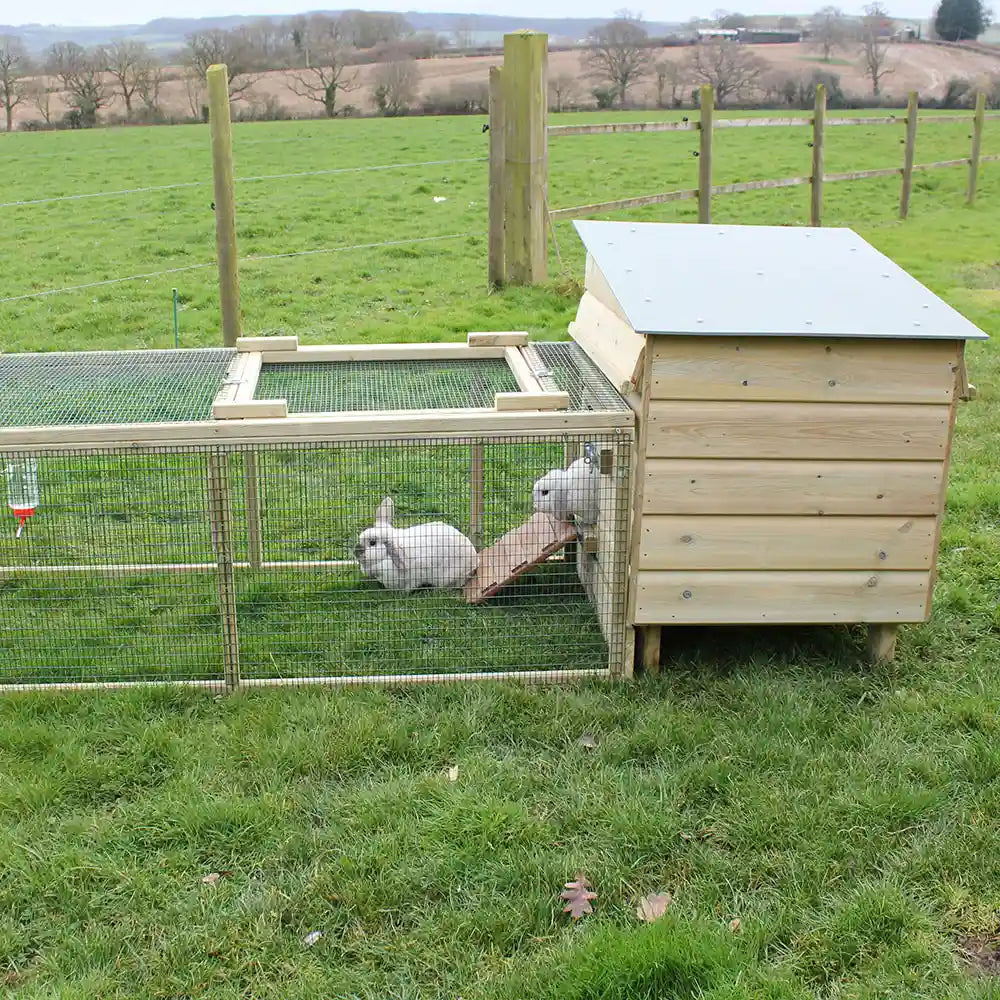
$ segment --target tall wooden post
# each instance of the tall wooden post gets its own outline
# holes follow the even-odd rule
[[[504,152],[503,73],[500,67],[491,67],[489,75],[489,141],[488,246],[488,282],[491,289],[499,288],[504,283],[504,241],[505,237],[504,200],[505,171]]]
[[[502,74],[504,129],[505,189],[504,203],[506,216],[504,248],[506,281],[513,284],[528,285],[543,282],[547,276],[547,82],[548,34],[522,31],[504,35],[504,66]]]
[[[820,83],[816,87],[813,122],[812,161],[810,215],[810,226],[817,227],[822,226],[822,210],[824,167],[824,148],[826,101],[826,89],[824,84]]]
[[[969,166],[967,201],[969,205],[974,203],[976,196],[977,188],[982,136],[985,114],[985,95],[982,91],[977,94],[974,120],[971,152]]]
[[[901,219],[907,218],[912,188],[912,177],[915,154],[915,144],[918,110],[918,96],[917,91],[909,92],[906,121],[906,131],[899,214]]]
[[[699,223],[709,223],[711,219],[712,167],[712,150],[714,107],[714,92],[711,85],[707,84],[700,88],[700,127],[698,199],[699,203],[698,218]]]
[[[234,173],[232,151],[232,138],[228,86],[228,71],[224,63],[210,66],[207,72],[207,83],[212,147],[217,256],[224,346],[235,347],[240,334],[240,303],[235,222]]]

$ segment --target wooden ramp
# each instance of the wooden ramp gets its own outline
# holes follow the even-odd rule
[[[466,584],[463,592],[466,602],[473,604],[479,603],[499,592],[502,588],[570,543],[578,539],[574,524],[560,521],[546,513],[535,513],[528,521],[505,534],[491,547],[480,552],[477,572]]]

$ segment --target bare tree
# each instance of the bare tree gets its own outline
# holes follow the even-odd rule
[[[355,10],[346,10],[338,17],[345,40],[353,47],[361,49],[369,49],[381,43],[393,43],[412,33],[412,28],[401,14]]]
[[[213,29],[194,33],[186,37],[185,64],[203,81],[210,66],[217,64],[226,64],[229,80],[228,87],[230,99],[235,99],[251,88],[257,79],[258,55],[254,49],[251,37],[242,29],[227,31],[220,29]]]
[[[30,71],[30,64],[25,47],[20,39],[14,36],[4,35],[0,37],[0,102],[3,106],[6,118],[6,129],[9,133],[13,127],[13,109],[26,99],[26,77]]]
[[[561,112],[576,101],[579,95],[580,87],[579,79],[575,74],[564,72],[550,78],[548,83],[550,108],[556,112]]]
[[[583,61],[593,77],[609,84],[617,95],[620,105],[625,102],[628,88],[648,73],[652,59],[652,51],[649,47],[648,34],[639,17],[626,10],[620,10],[615,19],[593,30],[589,36],[590,48]]]
[[[677,94],[685,82],[685,68],[679,60],[664,59],[657,62],[654,66],[654,71],[656,79],[657,107],[679,107],[681,102]],[[665,103],[665,96],[668,86],[670,90],[669,104]]]
[[[729,98],[746,99],[759,87],[768,65],[764,60],[737,42],[726,40],[720,40],[697,45],[692,49],[689,64],[689,74],[696,82],[712,85],[716,103],[721,107]]]
[[[460,51],[467,51],[473,47],[474,32],[473,23],[470,18],[462,18],[455,22],[452,32],[455,48]]]
[[[43,77],[38,77],[27,82],[25,88],[25,97],[39,113],[42,117],[46,124],[51,124],[51,92]]]
[[[333,118],[337,112],[338,94],[356,89],[358,85],[357,72],[348,72],[351,50],[344,37],[343,26],[339,19],[325,15],[315,15],[309,18],[305,41],[308,63],[304,69],[289,73],[289,89],[295,94],[322,105],[328,117]]]
[[[420,74],[416,60],[411,58],[400,58],[385,62],[377,66],[374,73],[373,99],[377,107],[384,115],[393,116],[405,113],[416,98],[416,92]]]
[[[842,11],[834,6],[825,6],[817,11],[810,20],[810,36],[814,45],[821,53],[824,62],[829,62],[832,56],[833,51],[844,46],[847,42],[850,33],[847,19]]]
[[[87,50],[75,42],[57,42],[47,49],[47,66],[50,73],[58,78],[69,97],[69,103],[79,114],[82,125],[90,126],[94,124],[99,110],[113,101],[113,95],[106,83],[104,75],[107,60],[102,49]]]
[[[889,39],[884,30],[887,20],[887,13],[880,3],[874,2],[864,7],[865,15],[862,22],[861,41],[862,68],[867,78],[871,81],[873,97],[881,94],[881,85],[884,77],[895,71],[888,66]]]
[[[132,98],[140,87],[143,79],[151,70],[154,62],[152,54],[144,42],[129,40],[119,40],[106,47],[104,51],[106,58],[106,70],[113,77],[122,96],[128,117],[132,116]]]
[[[185,93],[192,118],[200,118],[204,115],[202,110],[205,105],[206,97],[206,85],[205,76],[195,68],[190,66],[185,69],[184,78]]]
[[[153,114],[158,114],[160,110],[159,100],[161,87],[164,81],[164,68],[152,60],[137,80],[137,91],[146,111]]]

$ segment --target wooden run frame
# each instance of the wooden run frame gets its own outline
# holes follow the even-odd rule
[[[217,575],[222,623],[223,677],[207,680],[0,684],[0,693],[35,690],[102,689],[179,685],[221,691],[289,684],[327,685],[334,687],[424,684],[449,680],[514,680],[527,683],[553,683],[595,676],[632,676],[629,652],[624,643],[608,635],[609,661],[605,667],[564,671],[499,671],[417,675],[247,678],[240,675],[235,573],[252,569],[347,569],[354,560],[266,560],[261,525],[258,447],[364,441],[473,440],[469,446],[470,528],[474,536],[481,534],[485,489],[484,445],[497,438],[548,439],[562,435],[621,434],[623,443],[635,434],[632,410],[570,411],[568,393],[547,390],[536,372],[538,361],[524,331],[468,333],[466,343],[300,346],[296,337],[250,337],[237,339],[236,353],[212,405],[211,419],[168,423],[78,425],[0,428],[0,452],[33,454],[114,449],[206,448],[206,484],[214,561],[190,563],[122,563],[46,566],[0,566],[0,579],[13,574],[114,574],[175,572]],[[335,412],[289,415],[286,401],[253,399],[263,364],[368,360],[398,361],[421,360],[504,359],[520,391],[495,394],[494,408]],[[244,455],[247,557],[233,559],[234,514],[230,494],[230,456]]]

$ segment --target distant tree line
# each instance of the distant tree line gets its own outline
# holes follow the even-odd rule
[[[188,35],[182,50],[161,59],[143,42],[127,40],[87,49],[71,41],[53,43],[39,59],[30,58],[18,37],[0,36],[0,100],[10,132],[16,107],[37,111],[36,127],[91,127],[114,104],[127,122],[166,121],[162,98],[165,84],[181,81],[190,119],[206,119],[205,73],[210,65],[222,62],[228,66],[230,99],[239,101],[238,118],[289,117],[274,93],[262,96],[253,89],[265,73],[283,69],[287,91],[315,106],[316,113],[327,117],[360,113],[351,96],[362,89],[361,63],[378,63],[366,82],[368,107],[382,115],[484,113],[489,105],[487,81],[453,83],[418,98],[421,59],[433,58],[445,49],[474,52],[472,27],[459,21],[450,40],[432,33],[415,33],[402,15],[354,10],[335,15],[300,15],[282,20],[263,19],[230,30],[212,29]],[[824,6],[805,22],[782,17],[778,27],[803,30],[822,67],[796,72],[778,72],[752,49],[730,38],[695,42],[652,38],[640,17],[625,9],[590,33],[577,71],[550,75],[549,102],[555,112],[595,103],[598,108],[628,107],[640,83],[660,107],[696,105],[701,84],[711,84],[718,105],[811,107],[817,83],[825,83],[829,107],[857,105],[859,99],[847,97],[830,65],[853,54],[871,86],[871,103],[882,102],[884,82],[892,73],[890,18],[879,0],[872,0],[862,18],[851,18],[835,6]],[[940,0],[933,19],[935,36],[948,40],[974,39],[990,22],[981,0]],[[972,89],[971,81],[950,80],[943,104],[960,107]],[[713,26],[736,29],[750,23],[744,15],[717,9]],[[1000,82],[988,84],[990,104],[1000,104]],[[51,107],[55,93],[69,109],[57,119]],[[683,55],[669,55],[672,43],[686,45]]]

